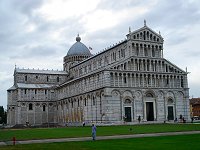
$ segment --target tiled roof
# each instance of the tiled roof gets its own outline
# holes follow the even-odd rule
[[[196,104],[200,104],[200,98],[192,98],[191,100],[190,98],[190,103],[191,105]]]
[[[17,87],[20,88],[24,88],[33,89],[38,88],[36,89],[41,88],[39,89],[46,88],[50,88],[56,85],[54,84],[29,84],[21,83],[17,83]]]
[[[22,69],[16,68],[15,71],[17,73],[30,73],[45,74],[52,74],[63,75],[67,75],[67,72],[63,71],[53,70],[41,70],[37,69],[39,70],[35,69]]]

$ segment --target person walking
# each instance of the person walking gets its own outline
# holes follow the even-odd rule
[[[139,124],[141,121],[141,116],[139,114],[138,119]]]
[[[93,123],[92,125],[92,139],[95,140],[96,140],[96,127]]]

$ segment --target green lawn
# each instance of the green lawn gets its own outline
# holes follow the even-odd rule
[[[170,136],[154,137],[138,138],[126,139],[108,140],[94,141],[74,142],[57,143],[41,144],[16,145],[14,146],[0,146],[0,150],[16,150],[14,149],[21,150],[40,150],[40,149],[44,150],[48,149],[49,150],[65,150],[63,149],[72,150],[129,150],[156,150],[154,149],[161,150],[191,150],[189,149],[195,150],[199,150],[200,148],[199,144],[200,140],[200,134],[195,134],[191,135],[184,135]]]
[[[91,127],[68,127],[64,128],[57,128],[27,129],[22,129],[18,130],[14,129],[1,129],[0,132],[0,141],[4,141],[11,140],[13,136],[15,136],[17,140],[38,139],[59,138],[76,137],[80,137],[91,136]],[[142,125],[122,126],[101,126],[97,127],[97,136],[117,135],[128,134],[150,133],[166,132],[183,131],[190,131],[199,130],[200,132],[200,124],[152,124],[150,125]],[[131,128],[132,130],[129,129]]]

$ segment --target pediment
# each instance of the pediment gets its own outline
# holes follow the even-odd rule
[[[142,40],[146,41],[159,42],[163,43],[163,37],[159,34],[161,33],[157,33],[147,26],[145,26],[141,28],[132,32],[129,32],[128,36],[127,34],[127,39],[132,40]]]
[[[188,73],[186,72],[180,68],[169,61],[165,59],[158,59],[144,58],[137,58],[133,56],[131,56],[131,57],[117,61],[116,62],[112,64],[107,66],[106,69],[117,70],[136,71],[132,69],[130,69],[130,63],[136,59],[140,60],[139,61],[139,62],[143,62],[144,64],[145,59],[148,59],[145,61],[153,63],[154,62],[159,64],[159,65],[164,63],[165,64],[167,65],[167,72],[170,73]],[[142,71],[142,72],[145,70],[139,70],[137,71]]]
[[[119,69],[119,71],[122,66],[123,63],[123,70],[126,70],[126,66],[125,67],[124,69],[124,64],[127,65],[128,66],[127,62],[132,60],[131,59],[129,56],[129,58],[116,61],[117,62],[113,63],[112,64],[107,66],[106,69],[115,69],[113,70],[117,69],[118,70]],[[117,68],[118,67],[120,66],[120,68]]]

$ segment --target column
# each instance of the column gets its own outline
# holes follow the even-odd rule
[[[142,74],[142,84],[144,88],[145,81],[144,74]]]
[[[141,70],[144,71],[143,59],[142,61],[141,59]]]
[[[157,79],[156,75],[154,75],[154,87],[158,87],[158,83],[159,83],[158,81],[159,75]]]
[[[137,85],[136,80],[136,74],[134,74],[134,87],[138,86]]]
[[[149,71],[153,71],[152,68],[152,63],[150,59],[149,64]]]
[[[161,87],[164,87],[163,79],[163,75],[161,75]]]

